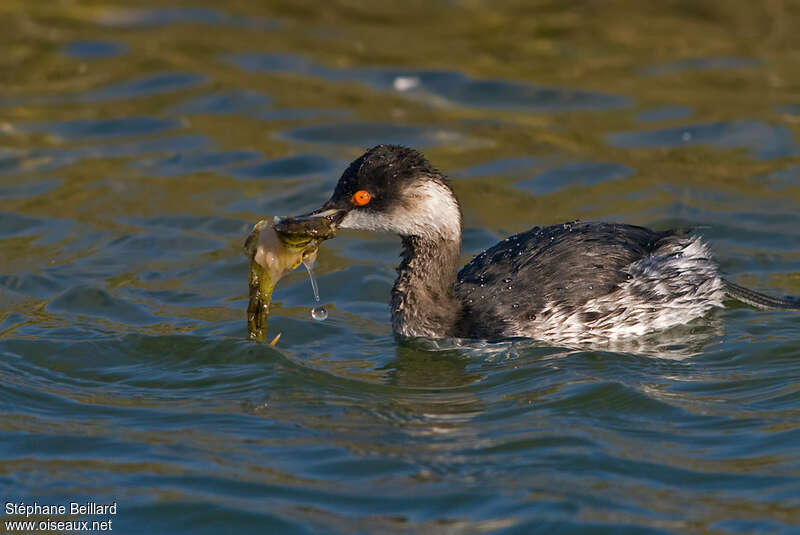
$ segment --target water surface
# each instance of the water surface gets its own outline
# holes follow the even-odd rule
[[[464,261],[505,237],[533,226],[586,218],[664,227],[693,227],[708,240],[730,279],[770,293],[800,295],[800,191],[796,37],[800,14],[790,3],[699,2],[662,5],[530,2],[276,3],[241,0],[212,8],[201,4],[11,3],[1,8],[4,50],[0,102],[0,492],[7,500],[118,502],[115,533],[691,533],[695,534],[798,533],[800,514],[800,314],[732,307],[693,324],[608,349],[568,349],[520,339],[458,345],[452,341],[401,343],[391,333],[388,304],[400,242],[391,236],[346,232],[323,245],[315,271],[328,320],[311,319],[312,293],[305,272],[292,273],[277,287],[269,335],[283,334],[275,348],[246,341],[247,268],[242,241],[259,218],[311,210],[326,200],[346,163],[374,143],[391,142],[421,147],[436,166],[451,177],[464,211]]]

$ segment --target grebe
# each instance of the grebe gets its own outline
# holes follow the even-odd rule
[[[594,343],[638,336],[689,322],[705,315],[729,297],[760,308],[799,308],[799,303],[762,294],[724,280],[701,238],[681,231],[654,231],[639,226],[611,223],[575,222],[535,228],[510,237],[488,249],[458,270],[462,231],[462,210],[446,178],[418,151],[400,146],[377,145],[352,162],[343,173],[330,199],[316,212],[282,221],[286,225],[317,218],[340,228],[393,232],[402,237],[402,258],[391,296],[391,315],[394,332],[411,337],[488,339],[506,337],[528,337],[555,343]]]

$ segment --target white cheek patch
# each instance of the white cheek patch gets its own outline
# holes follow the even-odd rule
[[[394,219],[389,217],[385,214],[356,208],[347,213],[338,226],[344,228],[360,230],[396,232]]]
[[[411,185],[401,193],[402,199],[392,211],[387,213],[355,208],[350,211],[340,223],[339,227],[363,230],[392,232],[404,236],[417,236],[435,240],[444,239],[460,239],[461,231],[460,211],[456,200],[449,188],[435,181],[427,181]]]

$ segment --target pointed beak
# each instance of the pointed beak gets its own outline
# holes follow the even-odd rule
[[[324,206],[318,210],[304,215],[287,217],[280,218],[276,217],[274,223],[275,230],[284,235],[302,236],[316,239],[325,240],[334,237],[338,225],[342,220],[346,214],[346,210],[334,208],[325,208]]]

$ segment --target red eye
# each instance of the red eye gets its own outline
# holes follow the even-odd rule
[[[365,190],[359,190],[352,196],[351,201],[354,205],[360,206],[364,206],[368,204],[371,200],[371,196],[369,192]]]

